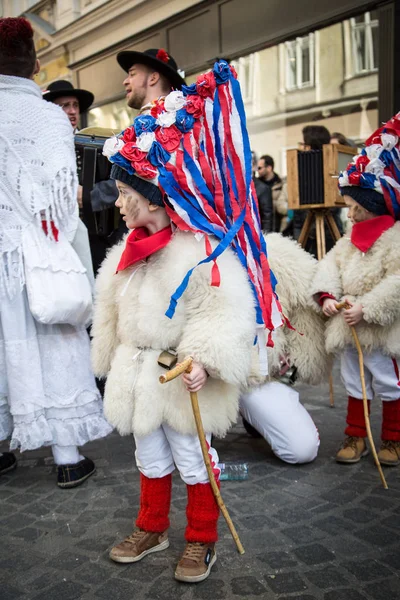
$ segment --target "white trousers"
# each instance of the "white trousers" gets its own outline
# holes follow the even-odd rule
[[[399,371],[396,360],[384,355],[379,350],[374,350],[369,353],[364,353],[364,367],[367,396],[369,400],[373,399],[374,395],[378,396],[382,401],[387,401],[400,399]],[[348,395],[358,399],[362,399],[362,391],[358,355],[357,349],[349,346],[345,348],[341,355],[341,376]]]
[[[186,484],[193,485],[199,483],[207,483],[209,480],[203,457],[199,440],[197,435],[186,435],[179,433],[164,423],[158,429],[143,437],[134,436],[136,447],[135,457],[138,468],[142,474],[149,478],[161,478],[173,472],[176,465],[182,479]],[[210,445],[211,435],[206,433],[206,437],[211,463],[217,479],[219,477],[218,458],[217,452]]]
[[[299,401],[299,394],[292,388],[278,382],[269,382],[241,396],[240,411],[242,415],[266,440],[270,445],[275,455],[282,460],[291,464],[311,462],[316,458],[320,442],[317,428],[309,414]]]

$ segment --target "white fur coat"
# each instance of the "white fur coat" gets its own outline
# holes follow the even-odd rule
[[[356,325],[356,329],[362,348],[366,350],[377,349],[392,357],[400,358],[400,223],[397,223],[383,234],[367,252],[363,253],[352,244],[349,235],[344,236],[319,264],[316,276],[310,289],[312,295],[316,295],[322,292],[331,293],[339,302],[345,298],[352,302],[360,302],[363,307],[364,319]],[[327,321],[326,330],[326,347],[328,352],[339,352],[347,345],[354,345],[354,341],[349,327],[344,320],[342,315],[338,314]],[[321,312],[319,305],[315,303]]]
[[[297,242],[278,233],[265,235],[267,246],[269,264],[278,281],[276,291],[284,313],[296,331],[291,330],[287,327],[279,328],[274,335],[275,346],[268,353],[270,374],[273,376],[279,368],[279,356],[284,355],[289,357],[292,364],[296,364],[298,380],[306,383],[315,385],[327,380],[329,371],[330,361],[325,349],[324,330],[324,321],[321,315],[316,313],[310,301],[309,289],[317,269],[318,261],[301,247]]]
[[[111,249],[101,268],[96,282],[97,294],[92,331],[93,338],[92,355],[94,370],[98,377],[107,377],[104,401],[105,416],[123,434],[146,435],[165,422],[183,434],[196,433],[189,395],[179,378],[161,386],[158,377],[166,371],[156,363],[160,352],[169,348],[177,349],[179,361],[189,354],[204,365],[210,376],[198,396],[205,431],[222,436],[237,417],[239,389],[247,380],[251,364],[251,354],[255,333],[255,312],[253,295],[245,271],[235,255],[228,248],[218,260],[221,277],[221,287],[210,287],[211,266],[207,263],[194,270],[187,289],[178,303],[174,317],[170,319],[165,316],[171,296],[181,282],[187,271],[205,257],[204,240],[198,242],[192,234],[177,232],[168,245],[144,262],[116,274],[115,273],[125,242]]]

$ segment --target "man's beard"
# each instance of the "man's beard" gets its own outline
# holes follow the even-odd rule
[[[128,105],[129,107],[134,109],[139,110],[142,108],[144,102],[145,96],[145,92],[141,90],[136,90],[133,94],[131,93],[128,99]]]

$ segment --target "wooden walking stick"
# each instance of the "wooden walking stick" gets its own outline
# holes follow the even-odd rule
[[[368,438],[374,459],[376,465],[384,488],[388,490],[388,486],[382,470],[376,450],[372,435],[368,410],[367,394],[366,390],[365,379],[363,355],[362,349],[354,326],[350,326],[350,327],[358,353],[360,374],[363,399],[364,414]],[[347,309],[351,307],[346,301],[334,305],[337,310]]]
[[[198,403],[197,392],[190,392],[190,395],[197,432],[201,447],[203,458],[207,471],[211,487],[216,501],[223,515],[240,554],[244,554],[245,551],[242,545],[234,525],[219,490],[211,465],[203,426]],[[174,379],[185,372],[190,373],[192,369],[193,358],[189,356],[176,366],[159,377],[160,383],[165,383]]]

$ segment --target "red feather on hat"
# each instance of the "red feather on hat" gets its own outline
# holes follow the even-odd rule
[[[159,49],[156,55],[156,59],[157,59],[165,63],[168,63],[169,61],[169,56],[167,52],[163,49]]]

